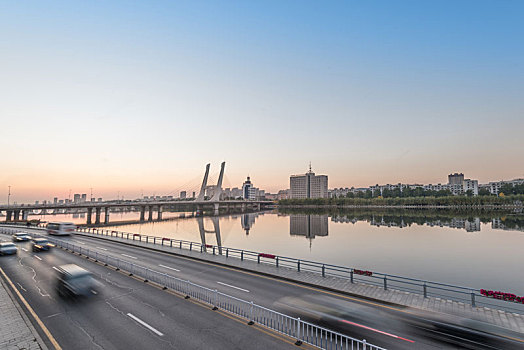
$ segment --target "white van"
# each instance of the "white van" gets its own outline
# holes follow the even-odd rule
[[[69,235],[73,233],[76,229],[76,225],[72,223],[66,222],[51,222],[47,224],[47,233],[51,235]]]

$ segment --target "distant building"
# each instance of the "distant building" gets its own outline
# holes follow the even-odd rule
[[[502,186],[505,185],[511,185],[513,186],[520,185],[524,184],[524,179],[515,179],[511,180],[505,180],[494,182],[490,182],[487,184],[480,185],[481,188],[485,188],[488,189],[491,194],[498,195]]]
[[[328,198],[328,175],[316,175],[312,171],[310,166],[309,170],[306,174],[300,175],[290,175],[290,198],[293,199],[318,198]]]
[[[180,197],[178,198],[182,199],[186,199],[187,194],[186,191],[181,191],[180,193]]]
[[[462,173],[455,173],[453,174],[449,174],[448,177],[448,184],[453,185],[462,185],[464,181],[464,174]]]
[[[53,203],[56,204],[58,203],[58,197],[54,197]]]
[[[75,203],[79,203],[80,202],[80,198],[81,198],[80,194],[74,194],[73,198],[73,202]]]
[[[257,199],[257,195],[258,189],[254,187],[251,181],[249,175],[244,183],[243,182],[242,189],[242,198],[245,200],[255,200]]]
[[[100,196],[97,200],[98,202],[102,202],[103,201],[101,197]]]
[[[81,197],[81,202],[83,203],[87,202],[87,196],[86,194],[82,194]]]

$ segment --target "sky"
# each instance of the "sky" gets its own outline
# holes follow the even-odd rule
[[[108,198],[171,194],[199,186],[206,164],[211,162],[211,173],[218,173],[221,161],[226,161],[225,187],[240,187],[248,174],[256,186],[271,192],[289,187],[289,175],[306,172],[310,161],[316,173],[329,175],[329,188],[392,183],[445,183],[449,172],[464,172],[466,176],[483,182],[524,177],[524,2],[520,1],[276,1],[15,1],[0,1],[0,167],[0,203],[5,202],[11,185],[11,201],[26,202],[68,196],[70,191]]]

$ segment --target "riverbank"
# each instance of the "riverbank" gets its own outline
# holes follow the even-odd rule
[[[397,208],[408,209],[450,209],[459,210],[470,209],[509,210],[513,209],[524,208],[524,195],[513,195],[504,197],[486,196],[472,196],[474,197],[460,196],[428,197],[406,197],[384,198],[379,197],[371,198],[325,198],[303,199],[287,199],[279,201],[279,208],[346,208],[350,209],[367,208],[372,208],[393,209]]]

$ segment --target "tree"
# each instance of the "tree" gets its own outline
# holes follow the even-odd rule
[[[490,191],[486,188],[481,188],[479,191],[479,196],[487,196],[491,195]]]

